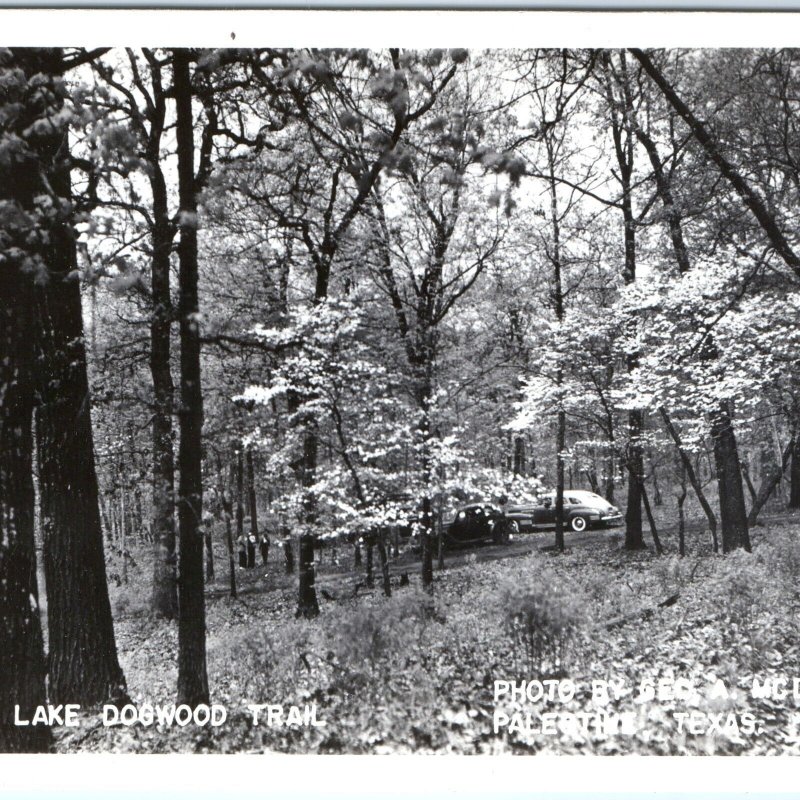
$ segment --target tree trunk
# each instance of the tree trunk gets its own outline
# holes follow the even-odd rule
[[[672,422],[666,409],[661,406],[660,413],[668,432],[673,440],[678,452],[684,469],[691,485],[707,518],[713,541],[714,552],[718,552],[717,521],[713,511],[705,496],[689,456],[684,448],[679,434]]]
[[[391,586],[386,544],[385,543],[384,531],[380,530],[378,534],[377,545],[382,576],[383,592],[386,597],[391,597]]]
[[[300,535],[299,552],[299,573],[297,617],[314,618],[320,613],[315,583],[314,545],[316,537],[309,529]],[[310,527],[316,523],[316,499],[310,490],[315,481],[318,441],[316,430],[306,430],[303,437],[303,463],[302,482],[306,489],[305,508],[306,525]]]
[[[316,540],[313,534],[302,533],[299,540],[299,588],[298,605],[295,616],[310,619],[319,615],[319,608],[315,585],[314,545]]]
[[[237,542],[241,543],[244,536],[244,461],[242,445],[240,444],[237,449],[236,476],[236,530]]]
[[[681,492],[677,496],[678,524],[679,552],[680,557],[684,557],[686,553],[685,548],[685,518],[684,505],[687,495],[687,488],[685,480],[685,470],[681,481]]]
[[[258,526],[254,466],[252,452],[248,447],[246,454],[247,481],[248,487],[248,500],[251,523],[251,533],[258,543],[259,537],[259,531]]]
[[[218,456],[219,489],[225,524],[226,542],[229,558],[229,567],[230,597],[236,600],[237,596],[234,543],[232,525],[233,507],[230,490],[233,484],[234,472],[233,466],[230,467],[230,474],[227,487],[223,483],[221,459]]]
[[[775,467],[771,475],[764,477],[758,492],[753,501],[752,506],[747,518],[747,524],[751,527],[755,525],[759,513],[782,478],[787,468],[792,454],[795,450],[797,445],[797,437],[795,433],[792,437],[782,453],[781,464]]]
[[[663,549],[652,512],[646,490],[642,481],[640,485],[641,500],[645,510],[653,539],[657,555],[663,555]]]
[[[290,538],[287,536],[283,542],[283,546],[285,562],[285,570],[286,574],[293,574],[294,570],[294,555]]]
[[[213,549],[213,540],[211,531],[205,528],[204,525],[203,535],[205,546],[206,581],[210,583],[214,581],[215,575]]]
[[[15,726],[13,709],[17,704],[24,718],[30,720],[36,707],[45,703],[45,662],[39,608],[34,531],[35,501],[32,477],[33,445],[32,435],[34,348],[32,334],[36,324],[32,275],[23,269],[22,261],[3,255],[0,264],[0,434],[0,622],[0,752],[46,752],[51,740],[50,728],[45,726]],[[0,164],[0,201],[30,209],[36,189],[37,171],[27,158],[10,158]],[[16,56],[10,64],[0,68],[0,76],[21,65],[27,76],[39,71],[28,54],[34,51],[24,51],[26,56]],[[5,138],[9,132],[4,118],[0,122],[0,137]],[[19,244],[8,227],[4,232],[12,246]]]
[[[202,435],[203,413],[200,366],[200,336],[198,316],[198,277],[197,204],[195,192],[192,93],[188,50],[174,49],[173,59],[180,214],[179,269],[180,373],[181,406],[179,412],[180,436],[178,462],[180,470],[178,508],[179,542],[179,585],[178,668],[177,702],[193,707],[210,702],[206,664],[205,613],[203,567],[203,539],[201,533],[202,505]]]
[[[120,491],[120,515],[122,522],[119,551],[121,558],[122,582],[128,584],[127,563],[127,540],[130,526],[128,517],[126,513],[125,490]]]
[[[564,453],[566,446],[566,416],[564,410],[559,410],[557,417],[556,459],[557,473],[555,507],[555,520],[556,524],[555,537],[555,544],[559,552],[563,552],[565,548],[564,529]],[[559,377],[562,372],[559,368]]]
[[[622,50],[619,55],[619,76],[615,75],[610,54],[605,56],[609,75],[606,89],[608,106],[618,171],[617,176],[622,190],[621,203],[624,225],[624,260],[623,279],[626,285],[636,281],[636,224],[632,204],[632,182],[634,163],[634,134],[630,123],[634,110],[630,91],[625,54]],[[636,550],[644,547],[642,528],[642,493],[644,474],[641,438],[644,425],[644,413],[638,409],[630,409],[628,416],[628,444],[625,460],[629,475],[626,514],[625,549]],[[626,367],[629,372],[637,367],[639,358],[638,353],[631,353],[626,360]],[[636,321],[631,319],[630,328],[635,332]],[[617,99],[616,90],[622,96]],[[616,80],[618,89],[613,88]]]
[[[366,574],[365,583],[367,588],[374,588],[374,536],[371,532],[366,538]]]
[[[432,382],[432,366],[433,350],[430,330],[425,330],[419,334],[421,343],[419,362],[416,366],[417,370],[417,390],[416,397],[420,415],[419,432],[421,443],[421,469],[423,484],[421,536],[421,574],[423,591],[433,594],[433,508],[431,495],[433,479],[433,466],[430,448],[432,437],[432,425],[430,415],[430,408],[433,391]]]
[[[626,518],[625,548],[629,550],[636,550],[644,547],[642,527],[642,493],[643,471],[643,454],[640,442],[643,425],[642,412],[634,409],[629,412],[629,446],[626,461],[629,474],[627,499]]]
[[[738,451],[728,404],[724,400],[712,415],[712,435],[714,443],[715,466],[719,490],[720,510],[722,533],[723,554],[742,547],[749,553],[751,549]]]
[[[48,602],[49,702],[90,705],[111,699],[126,700],[125,681],[118,661],[108,593],[94,454],[80,290],[73,230],[66,218],[54,223],[44,257],[48,273],[46,282],[38,288],[39,404],[36,425],[44,567]],[[72,200],[66,125],[56,125],[39,139],[39,153],[51,189],[68,204]],[[61,54],[51,50],[39,66],[40,71],[58,81],[62,69]]]
[[[150,328],[150,366],[154,398],[152,433],[152,533],[154,540],[154,569],[153,592],[151,605],[154,613],[167,619],[174,619],[178,612],[176,557],[176,539],[174,505],[174,480],[173,415],[174,387],[170,364],[172,307],[170,288],[170,255],[173,237],[167,206],[167,190],[158,167],[152,180],[154,225],[152,234],[151,285],[153,307]]]
[[[513,475],[526,475],[526,464],[525,439],[521,436],[517,436],[514,440],[513,471]]]
[[[789,508],[800,508],[800,435],[794,439],[794,446],[792,451],[790,479],[790,491]]]
[[[750,496],[751,504],[755,503],[757,497],[757,493],[753,484],[746,461],[742,460],[740,462],[740,467],[745,485],[746,485],[748,492]]]

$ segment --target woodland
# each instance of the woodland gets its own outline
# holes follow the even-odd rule
[[[0,752],[391,752],[799,753],[800,721],[790,700],[751,696],[753,679],[800,676],[800,386],[792,376],[800,358],[800,50],[418,50],[411,49],[0,49]],[[640,702],[625,692],[606,709],[636,717],[636,733],[622,737],[591,730],[525,735],[495,730],[495,679],[571,678],[582,685],[611,675],[728,683],[729,693],[692,707],[728,720],[724,731],[677,724],[678,702]],[[447,551],[443,534],[456,509],[469,503],[529,503],[554,492],[555,531],[516,534],[510,543],[467,551]],[[95,709],[157,703],[228,708],[225,726],[100,725]],[[623,510],[621,527],[578,535],[566,529],[565,503],[569,489],[593,490]],[[313,704],[325,727],[254,726],[248,703]],[[81,726],[15,724],[43,705],[80,704]],[[580,691],[566,708],[590,709],[593,699]]]

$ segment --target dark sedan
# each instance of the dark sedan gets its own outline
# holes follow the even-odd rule
[[[500,510],[489,504],[473,504],[461,508],[456,512],[453,519],[445,530],[444,540],[446,545],[451,546],[465,545],[486,542],[501,544],[508,542],[511,535],[518,530],[516,522],[503,515]]]
[[[588,528],[609,527],[621,524],[622,516],[617,508],[599,495],[586,490],[564,490],[564,521],[567,528],[580,533]],[[546,494],[535,504],[509,506],[506,511],[507,517],[515,522],[521,532],[531,531],[541,529],[554,528],[556,523],[555,493]]]

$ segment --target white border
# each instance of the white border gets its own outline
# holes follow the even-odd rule
[[[152,796],[201,800],[265,795],[274,800],[285,798],[309,798],[442,797],[464,800],[504,796],[524,797],[587,792],[587,800],[606,792],[616,799],[623,794],[656,800],[682,792],[709,797],[750,794],[753,798],[784,793],[784,797],[800,797],[796,787],[800,761],[793,757],[613,756],[387,756],[241,755],[127,755],[0,756],[0,789],[7,800],[15,800],[13,792],[38,792],[49,798],[69,794],[111,793],[111,798]]]
[[[80,755],[52,756],[0,756],[0,792],[27,796],[93,792],[136,797],[144,795],[204,798],[224,798],[257,792],[271,797],[442,797],[463,798],[579,792],[664,797],[663,793],[742,794],[797,793],[799,760],[788,757],[617,757],[397,756],[363,758],[356,756],[148,756]],[[571,46],[716,47],[800,45],[800,13],[668,13],[374,11],[167,11],[1,10],[0,15],[0,46],[306,46],[457,46],[474,48]]]
[[[37,9],[31,10],[0,9],[0,46],[151,46],[247,47],[338,46],[378,48],[392,46],[438,47],[456,46],[482,49],[489,47],[691,47],[800,46],[800,12],[559,12],[535,11],[344,11],[234,10],[230,11]]]

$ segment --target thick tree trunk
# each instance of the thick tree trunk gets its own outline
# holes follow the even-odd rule
[[[717,410],[712,413],[712,432],[716,470],[719,492],[723,554],[742,547],[749,552],[751,549],[738,451],[732,422],[727,402],[722,402]]]
[[[152,236],[153,246],[151,287],[153,305],[151,323],[150,367],[154,397],[152,432],[152,533],[154,540],[154,574],[152,604],[153,612],[168,619],[176,618],[178,611],[174,493],[173,406],[174,388],[170,364],[172,307],[170,289],[170,258],[173,236],[168,215],[166,186],[154,178],[150,180],[153,188],[153,214],[155,222]]]
[[[15,726],[13,709],[17,704],[24,719],[31,719],[35,708],[45,702],[45,662],[39,609],[34,532],[35,501],[32,477],[32,433],[34,349],[32,334],[36,324],[32,275],[24,270],[20,261],[3,254],[0,267],[0,623],[0,752],[46,752],[51,740],[50,728],[43,726]],[[35,166],[26,159],[9,159],[0,165],[0,202],[16,203],[29,209],[36,188],[33,182],[37,175]],[[23,62],[26,75],[35,74],[39,70]],[[0,121],[0,138],[8,134],[7,126]],[[7,228],[3,233],[10,238],[13,232]],[[0,76],[8,69],[0,67]]]
[[[49,698],[52,703],[79,703],[87,706],[111,699],[125,699],[125,681],[118,661],[107,585],[97,481],[95,467],[80,289],[73,231],[67,220],[61,220],[49,230],[49,243],[44,254],[48,280],[37,289],[40,405],[37,410],[37,445],[43,538],[43,557],[48,602]],[[39,141],[39,154],[50,185],[55,194],[69,204],[71,195],[66,126],[54,126]],[[58,81],[62,61],[59,54],[43,59],[38,69]]]
[[[176,49],[173,53],[174,87],[176,102],[176,133],[180,211],[179,273],[180,371],[181,403],[179,413],[180,440],[178,461],[180,470],[178,508],[179,544],[178,702],[194,707],[210,702],[206,663],[205,613],[203,569],[203,538],[201,534],[202,504],[202,436],[203,410],[201,386],[198,305],[197,203],[195,192],[192,93],[188,50]]]

